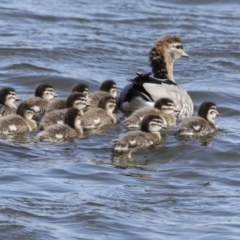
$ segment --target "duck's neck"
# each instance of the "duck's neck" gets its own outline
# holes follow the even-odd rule
[[[215,121],[213,120],[214,119],[208,118],[206,119],[212,128],[216,129],[217,128],[216,125]]]
[[[170,80],[175,83],[174,77],[173,74],[173,70],[174,58],[168,52],[164,51],[159,51],[159,52],[153,49],[152,49],[150,53],[149,59],[150,59],[152,70],[154,77],[161,79],[166,79]]]

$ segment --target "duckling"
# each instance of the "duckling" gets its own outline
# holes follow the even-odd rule
[[[216,104],[212,102],[203,102],[200,106],[198,112],[198,116],[193,116],[182,121],[177,130],[177,134],[182,135],[190,135],[203,136],[213,132],[217,129],[217,126],[215,122],[214,123],[214,118],[219,115],[218,111],[217,110]]]
[[[56,124],[49,126],[39,133],[36,137],[39,141],[50,142],[56,142],[70,140],[78,137],[82,134],[81,119],[81,113],[79,109],[73,107],[68,109],[67,110],[64,117],[64,124]]]
[[[128,128],[140,128],[142,120],[146,115],[152,114],[156,114],[161,116],[167,128],[171,127],[176,125],[176,118],[175,113],[179,110],[175,109],[173,101],[169,99],[165,98],[161,98],[156,101],[154,105],[154,108],[150,107],[146,107],[138,110],[134,112],[127,118],[123,121],[123,124]]]
[[[131,152],[139,148],[145,148],[151,146],[151,145],[159,143],[161,139],[160,130],[165,127],[164,121],[163,121],[162,117],[156,114],[149,114],[151,115],[146,115],[143,119],[141,125],[141,132],[140,130],[134,131],[130,131],[125,134],[119,138],[113,140],[113,145],[114,151],[119,152],[126,152],[130,151],[128,156],[130,159]]]
[[[133,79],[127,79],[131,84],[126,85],[121,92],[118,102],[119,107],[124,111],[132,112],[146,106],[153,106],[155,101],[160,98],[168,98],[172,100],[177,108],[180,110],[176,117],[179,119],[183,119],[192,116],[193,112],[193,104],[192,100],[186,90],[176,84],[173,74],[173,65],[175,61],[179,58],[184,57],[188,58],[188,54],[183,50],[182,42],[180,38],[174,35],[166,35],[159,38],[155,43],[150,51],[149,56],[150,63],[154,77],[150,77],[151,73],[145,74],[137,73],[137,77]]]
[[[51,125],[56,124],[63,124],[64,120],[64,116],[68,108],[74,107],[78,109],[79,109],[81,115],[83,115],[83,112],[86,107],[88,107],[88,104],[86,96],[82,93],[78,92],[72,92],[68,97],[66,101],[65,109],[57,109],[46,113],[43,117],[39,125],[39,129],[42,130]]]
[[[16,93],[14,89],[10,87],[5,87],[1,89],[0,90],[0,117],[12,114],[16,114],[16,110],[17,108],[14,103],[14,102],[19,100],[16,95]]]
[[[91,107],[93,108],[98,107],[98,103],[100,99],[106,96],[112,95],[111,96],[114,98],[118,97],[117,96],[117,92],[116,83],[112,80],[106,80],[101,84],[100,89],[100,90],[95,92],[95,93],[90,94],[89,98],[90,98]]]
[[[104,125],[113,124],[117,122],[116,116],[113,113],[114,110],[116,106],[116,101],[114,97],[112,96],[106,96],[102,98],[101,98],[98,104],[98,107],[92,108],[85,113],[84,114],[82,118],[82,124],[85,129],[90,129],[103,127]]]
[[[50,100],[54,97],[56,97],[54,90],[52,86],[48,84],[42,83],[37,86],[35,92],[35,97],[29,97],[22,102],[30,104],[34,109],[36,114],[39,115],[44,114],[47,108],[50,103]]]
[[[50,103],[46,110],[46,112],[49,112],[58,109],[65,109],[66,107],[66,105],[67,97],[62,97],[64,98],[60,98]],[[88,89],[89,91],[89,89],[87,85],[83,83],[79,83],[79,84],[74,85],[71,92],[78,92],[83,93],[83,94],[86,98],[88,101],[89,95]]]
[[[7,134],[19,133],[23,133],[34,130],[37,126],[36,122],[32,119],[35,114],[35,110],[34,109],[30,104],[26,103],[21,103],[18,107],[15,115],[8,115],[1,118],[0,119],[0,133]]]

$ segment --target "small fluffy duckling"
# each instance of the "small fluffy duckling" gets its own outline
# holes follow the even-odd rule
[[[67,110],[64,117],[64,124],[56,124],[49,126],[37,135],[36,137],[39,141],[46,142],[56,142],[70,140],[78,137],[82,134],[81,119],[81,113],[79,109],[73,107],[68,109]]]
[[[133,79],[127,79],[131,82],[123,88],[119,97],[118,104],[122,110],[130,112],[137,110],[143,107],[149,106],[153,106],[155,101],[156,101],[160,98],[167,98],[171,99],[179,110],[177,117],[179,119],[183,119],[192,116],[193,112],[193,104],[192,100],[190,96],[185,89],[177,85],[174,78],[173,74],[174,62],[178,59],[182,57],[188,58],[188,54],[184,51],[182,42],[180,38],[174,35],[166,35],[159,38],[154,44],[151,49],[149,53],[149,57],[150,63],[152,69],[153,77],[149,76],[152,74],[147,74],[137,73],[137,77]]]
[[[68,97],[65,104],[65,109],[57,109],[46,113],[43,117],[39,125],[39,129],[42,130],[51,125],[56,124],[63,124],[64,118],[64,116],[68,108],[74,107],[78,109],[79,109],[81,115],[83,115],[84,109],[89,106],[88,105],[87,97],[82,93],[78,92],[72,92]]]
[[[90,94],[89,98],[90,102],[92,108],[97,107],[98,107],[98,103],[100,99],[106,96],[112,95],[111,96],[116,99],[117,95],[117,91],[116,84],[113,80],[106,80],[101,84],[100,89],[100,90],[95,92],[95,93]]]
[[[36,122],[32,119],[35,114],[35,111],[31,105],[27,103],[21,103],[18,107],[15,115],[10,115],[0,118],[0,133],[7,134],[19,133],[23,133],[28,132],[34,130],[37,126]]]
[[[48,112],[59,109],[65,109],[66,107],[66,105],[67,97],[62,97],[64,98],[60,98],[50,103],[46,110],[46,112]],[[87,85],[83,83],[79,83],[79,84],[74,85],[71,92],[76,92],[83,93],[83,94],[86,98],[88,101],[89,95],[89,89]]]
[[[113,113],[114,110],[116,106],[116,101],[114,97],[110,96],[106,96],[102,98],[101,98],[99,102],[98,107],[92,108],[85,113],[82,117],[82,124],[85,129],[91,129],[103,127],[105,125],[113,124],[117,122],[116,116]]]
[[[16,114],[17,107],[15,106],[14,102],[18,100],[19,100],[16,95],[16,93],[14,89],[10,87],[5,87],[0,89],[0,117],[5,116],[12,114]]]
[[[139,148],[145,148],[150,146],[151,145],[159,143],[161,139],[160,130],[165,127],[164,121],[163,121],[162,117],[156,114],[149,114],[151,115],[146,115],[143,119],[141,125],[141,132],[140,130],[134,131],[130,131],[125,134],[119,138],[113,140],[113,145],[114,151],[119,152],[126,152],[130,151],[128,157],[130,157],[132,151]]]
[[[54,90],[54,89],[51,85],[43,83],[37,86],[35,92],[35,97],[30,97],[25,99],[23,102],[26,103],[30,104],[32,106],[38,116],[39,115],[44,114],[47,108],[50,103],[50,100],[54,97],[56,97]]]
[[[216,104],[212,102],[203,102],[200,106],[198,112],[198,116],[193,116],[184,120],[183,121],[179,126],[177,130],[177,134],[182,135],[190,135],[203,136],[213,132],[217,129],[217,126],[215,122],[214,123],[214,118],[219,115],[218,111],[217,110]]]
[[[167,98],[160,98],[155,102],[154,107],[155,108],[150,107],[146,107],[138,110],[134,112],[127,118],[123,121],[123,124],[128,128],[140,128],[142,120],[146,115],[152,114],[156,114],[161,116],[167,128],[171,127],[176,125],[176,117],[175,113],[179,111],[175,109],[175,107],[173,101]]]

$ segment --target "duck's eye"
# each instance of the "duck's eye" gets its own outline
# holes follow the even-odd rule
[[[181,45],[177,45],[176,48],[178,49],[182,49],[182,46]]]

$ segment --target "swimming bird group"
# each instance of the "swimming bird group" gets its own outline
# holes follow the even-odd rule
[[[150,64],[152,68],[152,73],[143,74],[138,72],[135,78],[126,79],[130,82],[122,89],[119,97],[117,99],[117,88],[116,83],[112,80],[106,80],[100,86],[99,91],[89,94],[89,87],[84,83],[80,83],[73,86],[70,94],[63,98],[57,98],[54,102],[52,99],[56,96],[54,88],[49,84],[42,83],[37,86],[35,90],[35,96],[24,99],[18,106],[14,105],[18,98],[14,89],[10,87],[3,87],[0,91],[0,133],[5,134],[11,134],[28,132],[38,128],[39,132],[36,136],[37,141],[55,142],[75,139],[81,136],[85,130],[100,128],[117,123],[116,111],[119,110],[132,113],[121,122],[129,131],[125,134],[113,140],[113,149],[117,152],[131,152],[139,148],[145,148],[154,144],[158,144],[161,140],[160,130],[163,128],[175,128],[178,135],[190,135],[203,136],[218,130],[214,118],[219,115],[216,104],[212,102],[204,101],[200,106],[198,112],[198,116],[193,116],[193,102],[187,91],[176,83],[173,74],[173,65],[176,60],[182,57],[188,57],[188,55],[183,49],[183,45],[181,39],[174,35],[165,35],[157,40],[151,49],[149,55]],[[182,121],[179,125],[176,122]]]

